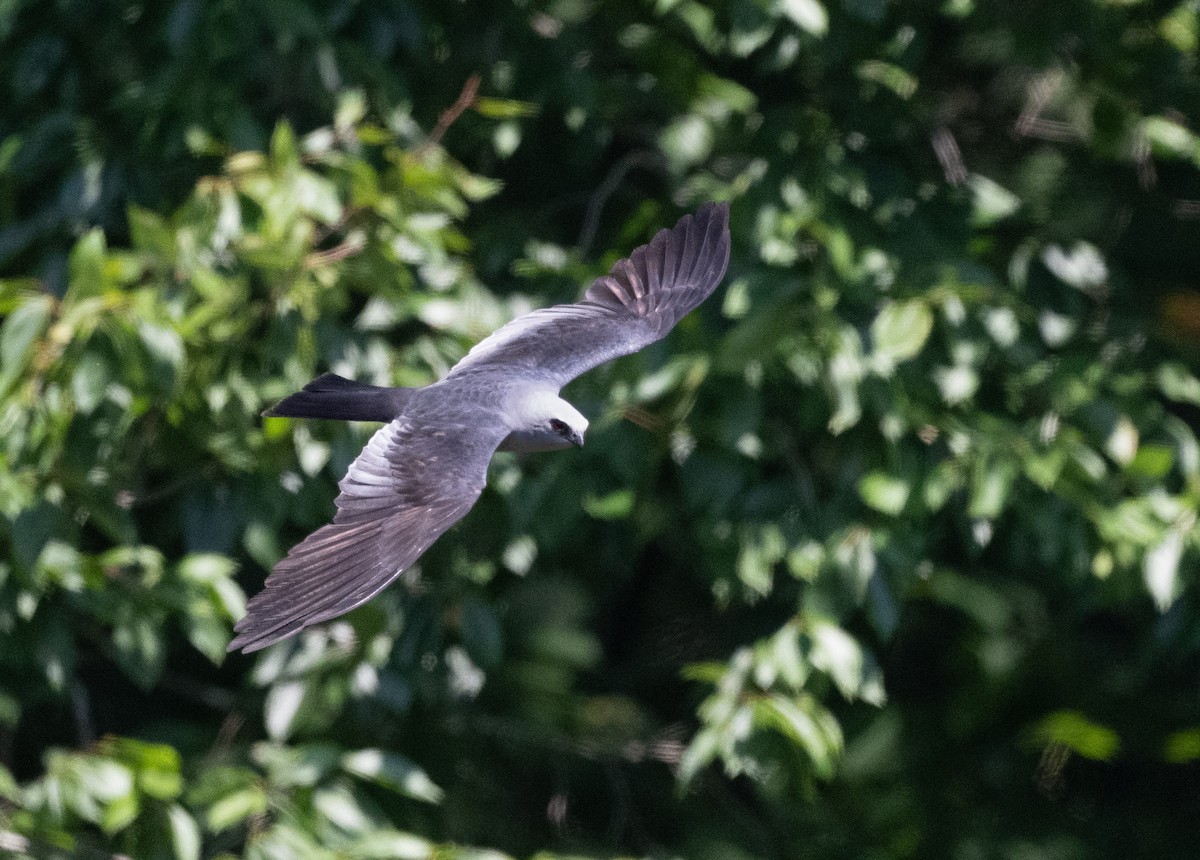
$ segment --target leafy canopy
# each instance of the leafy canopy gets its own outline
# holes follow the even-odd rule
[[[642,855],[687,858],[1176,855],[1195,819],[1200,713],[1193,691],[1200,651],[1195,563],[1200,549],[1195,201],[1200,194],[1196,4],[1072,1],[1029,8],[960,0],[941,4],[744,0],[642,4],[542,3],[59,3],[0,7],[0,314],[0,851],[37,856],[490,858]],[[726,286],[661,345],[588,375],[566,392],[594,422],[586,450],[494,464],[482,503],[397,587],[348,617],[249,659],[223,652],[245,597],[293,542],[328,519],[336,483],[372,428],[257,417],[263,408],[327,369],[377,384],[426,385],[492,329],[533,306],[564,300],[656,229],[706,198],[732,201],[735,251]]]

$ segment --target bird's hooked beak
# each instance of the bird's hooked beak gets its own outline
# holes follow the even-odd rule
[[[576,430],[572,430],[569,436],[569,441],[577,447],[581,449],[584,445],[584,437],[581,431]]]

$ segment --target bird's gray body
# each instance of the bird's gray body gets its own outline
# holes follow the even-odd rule
[[[724,274],[729,256],[728,207],[709,203],[622,260],[589,288],[581,302],[536,310],[509,323],[475,346],[441,381],[417,390],[370,386],[326,374],[264,414],[387,422],[369,441],[340,484],[334,519],[293,548],[267,579],[264,590],[250,600],[230,649],[257,650],[311,625],[336,617],[368,600],[414,562],[449,527],[468,512],[484,488],[488,463],[496,450],[539,451],[581,445],[588,421],[557,394],[570,379],[614,357],[632,353],[659,339],[714,290]]]

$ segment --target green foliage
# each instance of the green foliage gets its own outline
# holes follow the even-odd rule
[[[0,3],[0,269],[0,850],[20,856],[494,858],[640,855],[660,857],[1181,856],[1197,807],[1200,551],[1195,200],[1200,194],[1196,4],[1071,2],[1039,6],[667,0],[651,4],[246,3],[86,4]],[[584,451],[495,462],[481,504],[397,586],[358,611],[248,660],[224,652],[245,597],[294,541],[329,518],[335,486],[370,428],[257,417],[263,408],[327,369],[377,384],[426,385],[490,330],[532,306],[569,299],[614,260],[702,199],[731,200],[734,256],[725,288],[663,344],[583,378],[566,392],[594,422]],[[481,74],[480,97],[445,114],[472,73]]]

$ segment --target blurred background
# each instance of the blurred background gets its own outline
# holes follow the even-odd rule
[[[1197,0],[596,2],[592,0],[0,0],[0,856],[60,858],[847,858],[1193,857],[1200,812],[1200,445],[1200,56]],[[336,483],[374,426],[259,418],[260,410],[326,370],[378,384],[429,384],[493,328],[532,307],[572,300],[613,262],[707,199],[732,203],[733,257],[724,287],[662,343],[573,382],[565,393],[593,422],[584,450],[495,461],[483,500],[399,585],[348,617],[251,657],[224,654],[233,622],[285,550],[332,515]]]

